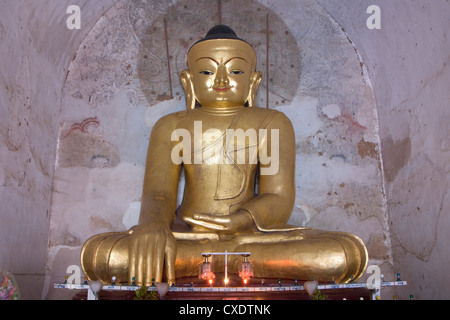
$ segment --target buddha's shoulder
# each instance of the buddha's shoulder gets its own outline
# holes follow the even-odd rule
[[[262,128],[273,129],[277,129],[283,132],[293,132],[293,126],[291,120],[282,112],[278,110],[274,109],[269,109],[253,107],[248,109],[245,113],[246,115],[241,119],[241,123],[245,123],[251,126]]]
[[[286,115],[282,112],[278,110],[274,109],[270,109],[257,107],[254,107],[250,108],[246,108],[244,114],[243,112],[244,117],[251,118],[259,119],[263,119],[268,122],[275,121],[284,121],[289,120]]]
[[[276,116],[280,114],[284,114],[282,112],[275,109],[271,109],[258,107],[252,107],[248,108],[245,108],[245,113],[248,115],[270,116]]]
[[[158,120],[156,124],[162,125],[173,124],[177,124],[180,119],[184,119],[186,117],[187,113],[187,111],[178,111],[180,112],[171,113],[163,116]]]
[[[153,127],[152,132],[164,132],[168,130],[173,130],[177,128],[180,121],[180,120],[184,118],[185,116],[186,111],[181,111],[179,112],[171,113],[163,116],[157,120],[154,126]]]

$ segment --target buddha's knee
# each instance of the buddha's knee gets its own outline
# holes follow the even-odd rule
[[[340,281],[342,283],[348,282],[352,280],[357,281],[364,273],[367,267],[368,261],[368,252],[366,247],[362,240],[358,237],[352,234],[346,233],[336,233],[339,237],[339,242],[343,249],[345,253],[346,259],[346,269],[345,273]]]
[[[337,283],[346,283],[352,280],[357,281],[363,274],[367,266],[368,258],[367,250],[361,239],[354,235],[342,232],[319,232],[299,243],[303,243],[303,245],[298,247],[298,260],[301,266],[307,265],[308,272],[307,277],[316,279],[323,282],[334,281]],[[306,246],[310,248],[305,250]]]
[[[91,280],[101,280],[105,283],[110,283],[112,276],[116,276],[116,282],[128,282],[128,254],[129,232],[116,232],[114,233],[106,233],[97,235],[90,238],[84,243],[81,252],[81,262],[84,273]]]

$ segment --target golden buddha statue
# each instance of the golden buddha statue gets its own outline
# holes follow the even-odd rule
[[[82,249],[81,260],[84,272],[90,279],[108,282],[115,275],[118,282],[131,282],[134,277],[136,285],[149,285],[152,280],[174,282],[176,278],[198,275],[198,266],[203,262],[202,252],[250,252],[255,277],[270,278],[297,278],[303,280],[333,281],[341,283],[359,279],[364,272],[368,261],[367,248],[357,236],[342,232],[331,232],[287,225],[295,202],[295,137],[291,121],[281,112],[254,106],[255,95],[263,74],[256,69],[256,55],[252,46],[240,38],[227,26],[220,25],[211,29],[205,37],[190,48],[187,61],[188,69],[181,72],[181,80],[186,94],[187,110],[165,116],[156,123],[152,131],[149,144],[138,225],[125,232],[115,232],[97,235],[87,240]],[[182,166],[185,172],[185,187],[182,203],[177,210],[177,192]],[[239,261],[232,258],[228,260],[228,272],[237,274]],[[177,215],[190,229],[181,231],[173,228]],[[219,259],[217,263],[219,268],[224,262]]]

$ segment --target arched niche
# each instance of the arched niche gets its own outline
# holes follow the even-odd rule
[[[101,17],[81,44],[70,66],[64,88],[51,217],[50,250],[58,249],[59,254],[51,257],[50,264],[74,264],[75,251],[66,248],[79,248],[88,237],[103,232],[124,230],[137,222],[147,146],[152,126],[163,115],[185,109],[185,98],[177,75],[184,68],[187,49],[213,25],[223,23],[232,26],[241,37],[254,44],[258,55],[258,68],[265,74],[257,100],[260,107],[275,108],[285,113],[294,125],[297,147],[296,171],[297,193],[291,223],[328,230],[348,231],[361,237],[367,244],[371,258],[380,262],[389,260],[390,246],[387,229],[380,154],[377,113],[371,86],[356,48],[339,25],[313,0],[283,2],[271,1],[249,1],[243,8],[240,1],[137,1],[120,0]]]

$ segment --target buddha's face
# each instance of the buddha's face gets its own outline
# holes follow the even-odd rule
[[[248,99],[253,87],[258,86],[259,82],[255,83],[255,77],[260,74],[255,71],[256,57],[253,48],[243,41],[226,39],[215,39],[197,43],[190,51],[188,57],[188,63],[190,75],[190,79],[196,100],[204,107],[227,107],[244,106]]]

